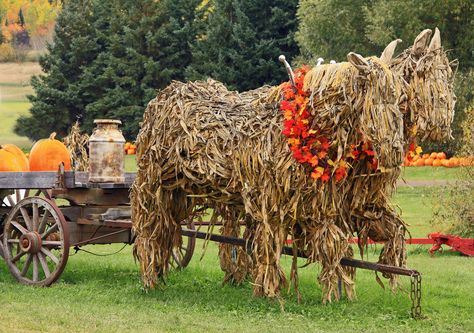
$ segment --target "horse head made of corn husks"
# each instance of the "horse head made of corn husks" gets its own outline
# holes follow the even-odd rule
[[[416,38],[413,45],[395,58],[391,60],[397,41],[391,42],[382,55],[385,60],[390,62],[390,68],[404,79],[403,94],[399,104],[404,117],[404,134],[406,143],[410,143],[416,136],[422,140],[428,139],[440,141],[451,138],[451,125],[454,115],[454,108],[456,99],[453,86],[456,66],[457,62],[450,62],[441,45],[440,32],[437,28],[431,39],[432,32],[429,28],[421,32]]]
[[[352,52],[347,57],[350,64],[357,68],[360,79],[354,81],[363,85],[354,88],[357,93],[358,98],[354,99],[354,110],[358,110],[362,113],[358,127],[365,138],[371,141],[379,159],[379,167],[394,167],[399,166],[403,158],[403,147],[404,143],[403,132],[403,118],[398,106],[398,103],[402,88],[402,80],[389,68],[388,53],[379,58],[375,57],[365,58]]]

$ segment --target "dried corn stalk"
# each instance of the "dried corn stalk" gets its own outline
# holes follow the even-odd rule
[[[72,127],[68,135],[62,140],[70,152],[73,165],[73,169],[76,171],[89,171],[89,160],[88,153],[87,149],[89,141],[89,135],[81,132],[79,122],[76,121]]]

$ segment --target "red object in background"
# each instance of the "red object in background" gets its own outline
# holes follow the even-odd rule
[[[406,242],[408,244],[434,244],[429,251],[433,256],[436,251],[441,250],[441,246],[444,244],[450,246],[453,250],[461,253],[465,255],[473,257],[474,255],[474,239],[470,238],[462,238],[458,236],[446,234],[442,234],[438,232],[433,232],[428,235],[429,238],[415,238],[407,239]],[[358,243],[358,239],[356,238],[349,239],[349,243],[356,244]],[[369,239],[368,244],[384,243],[382,242],[375,242]],[[292,239],[287,240],[287,244],[292,244]]]
[[[445,244],[449,246],[454,250],[460,252],[465,255],[470,256],[474,256],[474,239],[468,238],[460,238],[462,237],[446,234],[442,234],[438,232],[435,232],[428,235],[428,237],[434,241],[434,245],[432,247],[429,251],[432,255],[437,251],[440,250],[442,245]]]

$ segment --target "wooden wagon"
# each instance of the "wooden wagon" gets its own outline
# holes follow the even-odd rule
[[[134,179],[135,173],[126,173],[125,183],[92,183],[88,181],[88,172],[66,172],[60,170],[56,172],[0,172],[0,242],[0,251],[12,275],[21,283],[30,285],[49,286],[59,278],[67,262],[70,248],[77,248],[87,244],[133,243],[132,225],[130,216],[129,189]],[[191,237],[184,242],[182,247],[173,253],[174,263],[179,267],[185,267],[192,258],[196,238]],[[193,224],[189,223],[187,227],[192,230]]]
[[[61,276],[67,262],[70,248],[77,248],[84,245],[117,243],[132,244],[134,240],[132,228],[129,194],[130,187],[135,177],[135,173],[126,173],[124,183],[89,183],[87,172],[66,172],[61,168],[56,172],[0,172],[0,234],[0,251],[11,273],[19,283],[30,285],[49,286]],[[182,226],[183,243],[181,247],[173,251],[173,263],[178,268],[185,268],[192,258],[197,238],[239,246],[250,250],[251,240],[206,233],[195,229],[195,225],[206,223],[194,221],[183,221]],[[403,275],[411,277],[412,316],[416,318],[421,315],[420,301],[421,297],[421,274],[415,270],[369,262],[350,258],[342,258],[341,264],[348,266],[385,273]],[[293,256],[293,248],[284,246],[282,253]],[[305,257],[305,253],[298,253],[298,257]]]

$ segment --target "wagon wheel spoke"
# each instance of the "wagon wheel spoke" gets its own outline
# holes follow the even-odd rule
[[[49,200],[51,200],[51,193],[50,195],[51,191],[49,190],[41,190],[40,192]]]
[[[34,203],[33,206],[33,210],[32,225],[32,229],[33,231],[37,231],[38,230],[39,218],[39,213],[38,204]]]
[[[50,251],[46,248],[44,247],[42,247],[41,252],[42,252],[50,258],[55,264],[59,264],[59,259]],[[59,241],[58,243],[60,243]]]
[[[51,273],[47,264],[45,256],[44,257],[43,253],[38,253],[37,256],[38,257],[42,268],[46,278],[48,278],[51,274]]]
[[[54,232],[59,230],[58,224],[56,223],[41,235],[41,238],[44,239]]]
[[[34,282],[37,282],[38,280],[38,257],[35,255],[33,255],[33,272],[32,277]]]
[[[2,237],[5,260],[12,275],[21,283],[39,286],[48,286],[58,279],[64,269],[69,253],[69,235],[66,221],[61,211],[53,201],[40,197],[29,197],[22,200],[11,209],[4,221],[4,232]]]
[[[21,215],[22,215],[26,225],[28,229],[32,231],[33,229],[33,227],[32,222],[28,213],[25,208],[20,208]]]
[[[16,203],[18,203],[21,199],[21,194],[19,190],[15,190]]]
[[[44,228],[46,227],[46,224],[50,215],[49,211],[47,209],[44,213],[43,217],[42,215],[41,221],[38,228],[38,231],[40,234],[44,232]]]
[[[28,253],[26,252],[24,252],[20,250],[19,252],[18,250],[18,254],[14,256],[11,260],[14,264],[16,262],[22,257],[26,254]]]
[[[13,226],[17,229],[23,234],[25,234],[29,232],[29,231],[22,226],[22,225],[15,221],[12,221],[11,224]]]
[[[14,199],[13,201],[12,195],[9,195],[6,197],[8,202],[9,202],[10,207],[13,207],[15,204]]]
[[[61,246],[62,244],[62,242],[60,241],[51,241],[46,240],[42,241],[43,246],[44,245],[57,246]]]
[[[24,265],[20,274],[24,277],[28,271],[30,266],[33,259],[33,255],[29,253],[26,261]]]

